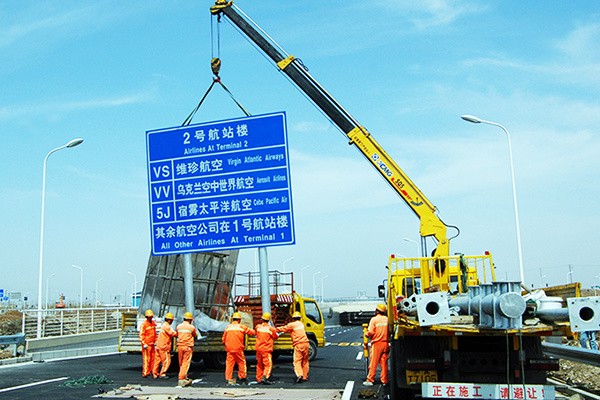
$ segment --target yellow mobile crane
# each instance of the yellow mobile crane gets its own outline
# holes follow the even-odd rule
[[[374,167],[419,218],[423,251],[426,255],[425,238],[433,238],[437,243],[431,257],[405,258],[389,257],[388,288],[380,286],[380,296],[387,297],[390,340],[390,384],[392,399],[408,398],[420,390],[423,397],[509,399],[554,399],[553,387],[546,385],[546,370],[558,369],[558,362],[543,356],[541,336],[571,336],[570,326],[565,317],[565,308],[547,314],[547,320],[523,325],[523,316],[527,310],[538,306],[528,303],[521,293],[521,282],[496,282],[491,255],[487,252],[479,256],[450,255],[447,227],[438,216],[433,205],[372,137],[308,72],[300,61],[280,48],[231,1],[217,0],[210,10],[216,18],[226,17],[276,64],[333,122]],[[550,296],[579,297],[580,283],[561,287],[553,292],[546,290]]]
[[[424,270],[422,279],[430,281],[431,286],[439,285],[444,290],[448,288],[448,272],[443,266],[445,257],[449,256],[449,240],[447,236],[447,227],[436,214],[436,208],[425,196],[377,142],[365,128],[361,125],[310,75],[305,67],[294,56],[286,54],[283,50],[278,48],[264,35],[252,26],[250,22],[242,16],[232,1],[219,0],[210,10],[213,15],[224,15],[257,45],[264,53],[268,55],[287,76],[324,112],[349,139],[349,145],[355,145],[366,158],[420,219],[420,237],[433,237],[437,242],[437,246],[432,256],[437,260],[438,267],[433,271]]]

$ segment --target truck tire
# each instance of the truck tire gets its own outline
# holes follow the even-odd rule
[[[224,370],[226,365],[226,358],[227,356],[225,352],[211,352],[204,355],[203,358],[204,363],[207,369]]]
[[[397,356],[395,352],[396,348],[395,341],[392,339],[390,342],[389,367],[388,372],[390,391],[390,398],[393,400],[400,399],[400,395],[397,380],[396,369],[397,371],[397,361],[396,363]]]
[[[318,347],[316,342],[312,340],[309,340],[309,361],[313,361],[316,358],[317,354]]]

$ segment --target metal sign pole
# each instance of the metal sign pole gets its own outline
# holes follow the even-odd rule
[[[259,262],[261,295],[261,299],[262,309],[263,313],[271,313],[271,305],[269,281],[269,272],[267,251],[267,247],[259,247],[258,250]]]
[[[194,296],[193,279],[193,275],[192,258],[191,253],[184,253],[183,256],[184,282],[185,294],[185,299],[186,311],[189,312],[194,313]]]

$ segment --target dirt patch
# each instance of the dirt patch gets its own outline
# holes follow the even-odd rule
[[[4,359],[13,358],[13,351],[7,350],[0,350],[0,360]]]
[[[18,311],[14,310],[10,310],[0,315],[0,336],[9,335],[13,335],[21,332],[22,328],[22,313]]]
[[[597,393],[600,391],[600,367],[597,367],[568,360],[561,360],[559,362],[560,366],[560,370],[552,373],[550,375],[566,382],[570,385],[582,388],[589,391],[593,391]]]

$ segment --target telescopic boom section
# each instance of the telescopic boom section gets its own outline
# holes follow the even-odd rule
[[[290,55],[284,54],[274,45],[270,39],[260,32],[237,11],[232,1],[217,0],[210,12],[215,15],[224,15],[277,64],[277,65],[350,139],[349,144],[355,145],[415,213],[420,219],[420,233],[421,237],[434,236],[438,241],[438,246],[434,253],[435,257],[445,257],[449,255],[449,241],[446,236],[446,227],[435,213],[436,209],[407,176],[372,137],[368,131],[363,127],[310,75],[299,61]]]

